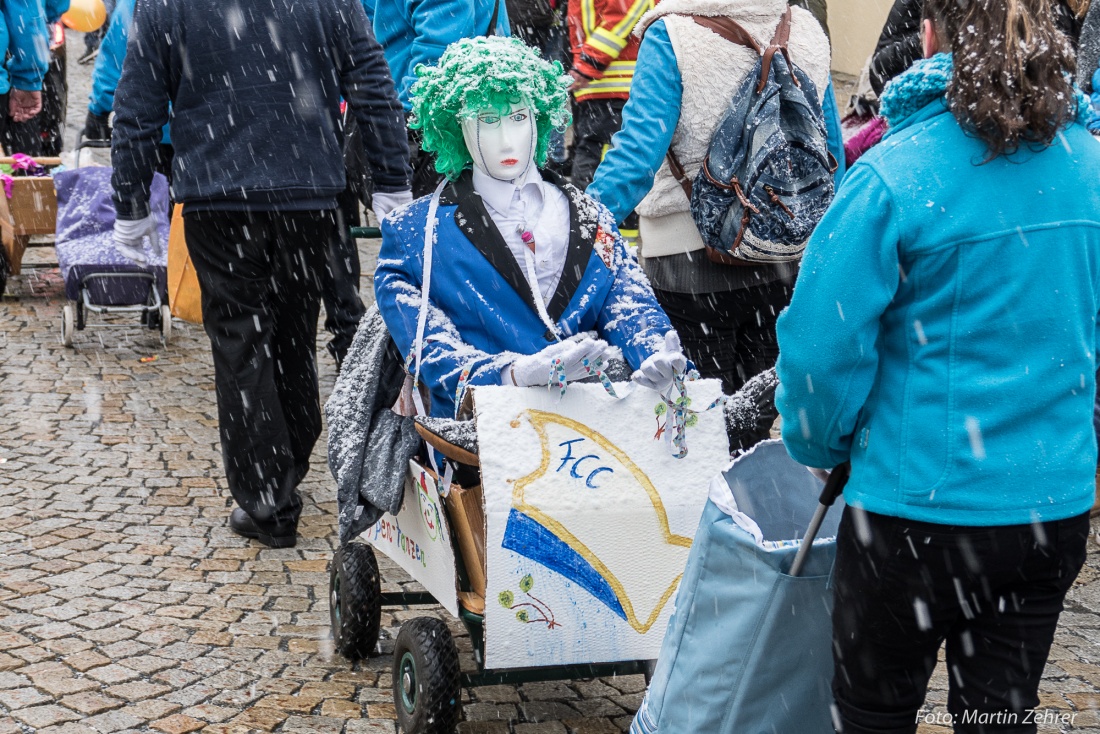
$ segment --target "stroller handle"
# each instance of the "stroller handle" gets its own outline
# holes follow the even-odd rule
[[[826,482],[819,499],[819,505],[812,518],[789,571],[789,576],[799,576],[805,563],[806,558],[823,521],[829,509],[841,494],[850,476],[850,463],[846,462],[834,468]]]

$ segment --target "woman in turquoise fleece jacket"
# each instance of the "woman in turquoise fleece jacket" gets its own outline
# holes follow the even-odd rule
[[[948,708],[959,723],[974,712],[1011,712],[1019,726],[980,731],[1034,732],[1022,713],[1038,704],[1036,692],[1065,594],[1083,562],[1098,454],[1092,416],[1100,307],[1100,149],[1084,128],[1088,105],[1068,82],[1068,52],[1050,21],[1049,0],[927,0],[923,28],[925,59],[886,88],[881,108],[891,127],[887,136],[849,171],[832,206],[808,245],[790,306],[778,321],[780,387],[776,397],[790,456],[812,468],[852,464],[836,560],[834,631],[836,712],[844,732],[912,732],[939,647],[945,640],[952,677]],[[1031,36],[1005,36],[1004,29],[1031,28]]]

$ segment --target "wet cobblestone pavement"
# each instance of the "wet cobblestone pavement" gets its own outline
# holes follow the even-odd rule
[[[231,534],[226,525],[231,504],[220,466],[209,344],[201,328],[176,321],[170,346],[126,316],[107,319],[119,328],[78,331],[74,350],[60,345],[61,279],[55,268],[33,268],[9,282],[9,294],[0,303],[0,734],[156,731],[168,733],[276,731],[388,734],[395,732],[389,656],[400,621],[419,615],[449,616],[437,607],[383,612],[382,654],[354,665],[333,652],[329,626],[327,566],[336,542],[335,489],[325,464],[323,434],[302,489],[305,505],[297,548],[274,551]],[[640,675],[608,679],[484,687],[464,692],[464,732],[494,734],[609,734],[626,730],[645,685]],[[1044,731],[1100,732],[1100,547],[1092,543],[1089,560],[1069,598],[1041,690]],[[70,140],[83,122],[90,68],[70,65]],[[947,674],[942,665],[934,677],[921,734],[950,731],[933,723],[945,710]],[[323,398],[334,385],[335,367],[322,347],[319,360]],[[464,628],[450,618],[466,670],[474,665]],[[382,558],[384,590],[409,580]],[[360,242],[364,273],[371,273],[378,243]],[[52,258],[52,250],[38,250],[28,260]],[[69,58],[81,41],[72,33]]]
[[[166,348],[133,318],[113,317],[116,328],[79,331],[73,350],[59,344],[59,316],[64,292],[56,269],[35,268],[12,280],[0,312],[0,734],[35,731],[57,733],[136,731],[185,732],[305,731],[386,734],[395,732],[389,655],[399,622],[417,615],[449,616],[437,608],[389,611],[383,614],[383,654],[354,665],[333,652],[329,628],[327,567],[336,541],[334,485],[325,465],[323,435],[302,488],[306,503],[297,548],[273,551],[229,533],[226,523],[231,504],[220,466],[209,346],[201,328],[176,322],[173,342]],[[460,731],[499,734],[597,734],[625,731],[645,685],[639,675],[620,678],[479,688],[464,692],[465,719]],[[1070,597],[1042,688],[1043,709],[1072,719],[1072,724],[1042,727],[1042,731],[1100,732],[1100,548],[1093,542],[1087,565]],[[942,713],[947,675],[940,667],[928,702]],[[322,348],[319,360],[323,394],[330,392],[336,371]],[[465,668],[474,668],[468,637],[452,618]],[[402,573],[382,559],[386,589],[408,581]],[[376,243],[361,242],[365,273],[372,269]],[[923,724],[921,732],[949,731]]]

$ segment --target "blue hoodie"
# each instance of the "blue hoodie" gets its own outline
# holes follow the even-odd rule
[[[497,21],[493,35],[509,36],[509,27],[504,0],[363,0],[363,5],[372,19],[375,34],[383,49],[402,103],[406,111],[411,111],[410,88],[416,80],[415,69],[418,64],[434,64],[450,44],[463,38],[487,35],[495,5],[497,9]]]
[[[783,438],[791,457],[808,466],[830,468],[850,459],[853,472],[844,494],[847,504],[885,515],[940,524],[995,526],[1065,519],[1088,511],[1093,502],[1097,447],[1092,421],[1100,308],[1100,191],[1094,176],[1100,168],[1100,148],[1079,122],[1068,125],[1049,148],[1021,151],[986,162],[985,144],[966,133],[946,107],[944,92],[952,74],[951,57],[940,55],[917,64],[887,87],[881,109],[891,125],[888,135],[849,170],[833,204],[809,242],[790,305],[778,320],[780,386],[775,399],[783,420]]]

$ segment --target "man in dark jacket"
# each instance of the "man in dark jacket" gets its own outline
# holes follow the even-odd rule
[[[339,98],[345,98],[364,132],[363,141],[379,198],[391,208],[411,198],[404,118],[383,56],[358,0],[240,0],[231,4],[218,0],[139,0],[121,80],[116,92],[112,156],[117,214],[115,246],[139,260],[144,258],[143,237],[157,247],[149,194],[162,127],[171,117],[174,146],[173,197],[184,204],[186,241],[202,288],[204,325],[212,344],[223,459],[229,487],[238,506],[229,518],[232,531],[274,547],[294,546],[301,503],[297,490],[321,427],[315,353],[320,277],[336,223],[336,197],[345,189]]]

